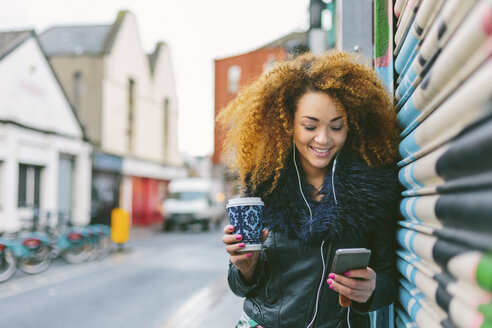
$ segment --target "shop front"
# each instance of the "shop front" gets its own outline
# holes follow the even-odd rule
[[[93,157],[92,187],[91,198],[91,223],[98,223],[110,225],[111,221],[111,210],[120,206],[120,185],[122,180],[122,176],[121,172],[122,168],[122,158],[120,157],[100,152],[94,152]]]

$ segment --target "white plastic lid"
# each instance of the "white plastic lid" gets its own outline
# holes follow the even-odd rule
[[[240,198],[234,198],[229,200],[226,206],[226,208],[234,206],[254,205],[259,205],[263,206],[264,204],[260,197],[242,197]]]

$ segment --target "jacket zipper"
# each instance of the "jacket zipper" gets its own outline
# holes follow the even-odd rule
[[[270,266],[270,271],[269,278],[265,287],[265,295],[267,299],[269,299],[269,295],[268,291],[269,285],[271,281],[272,277],[272,273],[271,268]],[[263,253],[263,258],[264,262],[270,265],[270,263],[268,257],[266,248],[263,244],[262,246],[263,250],[262,255]]]
[[[257,308],[260,314],[260,317],[262,321],[264,318],[262,309],[258,302],[253,298],[251,297],[250,299]]]

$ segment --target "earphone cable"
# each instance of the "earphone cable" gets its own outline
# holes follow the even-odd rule
[[[293,141],[293,160],[296,170],[298,181],[298,183],[299,189],[304,200],[306,204],[310,214],[310,224],[311,224],[313,219],[312,214],[312,212],[309,204],[306,199],[302,190],[300,176],[295,157],[295,144]]]

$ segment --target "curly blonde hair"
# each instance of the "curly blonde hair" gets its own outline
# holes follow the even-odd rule
[[[293,59],[281,62],[239,93],[218,115],[217,121],[227,128],[223,146],[226,162],[231,170],[237,173],[242,183],[248,183],[248,189],[255,192],[260,184],[270,180],[274,182],[262,196],[268,195],[276,186],[288,156],[292,150],[293,126],[294,116],[299,98],[308,91],[319,91],[327,93],[339,107],[349,128],[346,145],[370,166],[381,166],[395,162],[398,158],[399,131],[396,115],[388,93],[376,73],[370,68],[360,63],[357,57],[343,52],[330,52],[323,55],[304,54]]]

